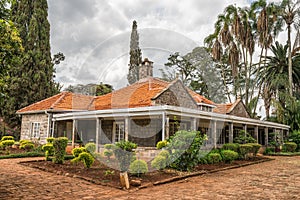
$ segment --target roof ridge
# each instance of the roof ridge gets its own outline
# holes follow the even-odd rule
[[[62,94],[61,97],[58,98],[50,107],[50,109],[53,109],[66,95],[67,94],[71,93],[71,94],[73,93],[69,92],[64,91],[59,94]]]

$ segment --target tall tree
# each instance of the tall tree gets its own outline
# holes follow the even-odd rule
[[[293,95],[293,85],[292,70],[293,72],[292,65],[292,48],[291,41],[292,25],[300,22],[299,18],[300,16],[300,1],[298,0],[295,1],[291,0],[283,0],[280,5],[281,9],[281,11],[279,14],[280,18],[278,20],[278,26],[282,26],[284,22],[285,23],[287,27],[287,34],[288,40],[287,38],[288,50],[288,58],[289,86],[289,92],[292,97]]]
[[[135,21],[133,21],[131,36],[130,45],[130,56],[129,71],[127,77],[129,84],[132,84],[139,80],[139,66],[142,62],[142,55],[141,50],[139,47],[139,35],[137,31],[137,22]]]
[[[15,115],[15,111],[23,107],[51,96],[57,93],[60,87],[54,82],[53,77],[55,71],[52,62],[50,50],[50,25],[47,18],[48,16],[48,9],[47,0],[12,0],[11,14],[11,18],[19,31],[25,53],[21,57],[21,64],[16,65],[9,70],[9,76],[6,82],[7,87],[6,91],[8,98],[5,99],[4,107],[2,114],[7,122],[15,124],[19,123],[17,116]]]

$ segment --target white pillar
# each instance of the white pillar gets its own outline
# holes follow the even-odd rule
[[[52,126],[51,137],[54,137],[55,125],[55,121],[52,121]]]
[[[96,120],[96,151],[98,154],[99,150],[99,140],[101,137],[101,126],[102,120],[98,118]]]
[[[166,140],[165,139],[165,121],[166,121],[165,117],[165,113],[163,113],[162,116],[162,141]]]
[[[125,120],[125,141],[128,141],[129,129],[129,117],[126,117]]]
[[[268,127],[265,127],[265,131],[264,129],[265,135],[265,145],[268,146]]]
[[[213,147],[216,148],[217,146],[217,123],[215,120],[211,122],[213,123],[212,129],[212,133],[213,143]]]
[[[233,143],[233,131],[234,127],[232,122],[230,122],[229,125],[229,143]]]
[[[77,130],[77,124],[78,120],[73,119],[73,123],[72,134],[72,148],[76,147],[75,146],[75,133]]]
[[[169,129],[170,131],[169,127],[169,123],[170,119],[169,116],[166,116],[166,125],[165,129],[166,133],[166,139],[169,139],[170,134],[169,133]]]
[[[197,131],[197,118],[192,118],[191,123],[191,130],[193,131]]]
[[[258,135],[258,126],[255,126],[254,130],[255,138],[257,140],[257,144],[259,140]]]

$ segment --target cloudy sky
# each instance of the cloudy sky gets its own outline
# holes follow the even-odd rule
[[[51,27],[51,39],[52,53],[63,52],[67,59],[57,67],[57,80],[66,87],[70,84],[78,84],[97,83],[102,82],[112,84],[115,88],[119,88],[127,84],[126,75],[128,71],[129,53],[129,43],[132,21],[136,20],[138,24],[138,30],[140,37],[140,47],[143,53],[143,58],[147,57],[154,62],[154,76],[160,76],[158,69],[166,62],[169,55],[174,52],[187,53],[197,46],[203,45],[203,41],[206,36],[213,32],[213,26],[218,14],[220,14],[227,5],[232,4],[239,6],[244,6],[249,4],[250,0],[189,0],[185,1],[161,0],[68,0],[59,1],[53,0],[48,0],[49,8],[49,19]]]

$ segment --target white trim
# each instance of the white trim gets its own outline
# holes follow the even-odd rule
[[[165,112],[165,115],[170,115],[170,114],[189,117],[194,117],[200,119],[204,119],[220,121],[251,125],[263,127],[267,126],[267,127],[280,129],[289,130],[290,126],[266,121],[254,119],[241,117],[230,115],[208,112],[186,108],[165,105],[163,106],[140,107],[138,108],[114,109],[104,110],[91,111],[79,112],[66,113],[62,114],[53,114],[53,121],[58,121],[74,119],[94,119],[98,117],[103,117],[101,118],[110,117],[117,117],[138,116],[161,115]]]
[[[123,137],[122,139],[118,133],[118,141],[124,140],[125,138],[125,121],[114,121],[113,124],[112,140],[112,143],[115,143],[116,141],[116,125],[118,124],[122,124],[124,129]]]

